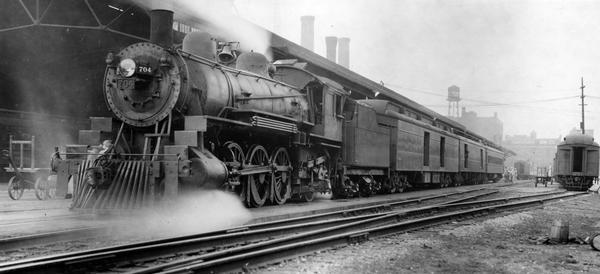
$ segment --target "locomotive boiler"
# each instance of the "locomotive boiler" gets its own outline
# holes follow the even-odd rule
[[[600,156],[598,143],[594,141],[593,137],[581,134],[570,134],[564,138],[562,142],[557,145],[557,150],[555,156],[552,170],[554,179],[563,187],[568,190],[572,190],[579,191],[586,190],[591,187],[594,182],[598,179],[599,173],[599,164]]]

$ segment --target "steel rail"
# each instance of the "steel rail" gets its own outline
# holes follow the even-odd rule
[[[97,236],[106,234],[109,229],[105,227],[92,227],[88,228],[82,228],[65,230],[43,233],[34,234],[0,239],[0,251],[5,251],[14,249],[27,247],[55,242],[79,239],[90,237],[93,235]]]
[[[197,238],[230,234],[236,232],[247,231],[267,228],[275,226],[280,224],[285,225],[306,223],[311,221],[326,220],[351,216],[355,216],[369,212],[374,212],[389,211],[392,207],[420,203],[423,201],[441,198],[445,198],[456,195],[461,195],[477,191],[484,190],[484,188],[479,189],[470,190],[445,194],[422,197],[411,199],[394,200],[390,202],[380,202],[375,204],[371,203],[369,205],[360,207],[343,209],[336,209],[321,213],[306,215],[290,218],[281,218],[277,220],[260,222],[227,229],[220,230],[204,233],[178,237],[182,240],[190,238]],[[94,227],[88,228],[74,229],[14,237],[0,239],[0,249],[5,251],[17,248],[29,247],[30,246],[55,242],[102,236],[109,232],[111,228],[103,227]],[[485,193],[454,200],[449,202],[457,202],[465,200],[473,199],[492,194],[498,191],[493,191]]]
[[[317,238],[304,239],[296,234],[285,241],[281,239],[273,240],[256,244],[257,248],[245,247],[248,251],[212,259],[208,256],[199,256],[185,260],[168,263],[163,265],[131,272],[132,273],[153,273],[159,271],[163,273],[183,273],[232,271],[236,270],[243,271],[247,270],[251,263],[255,266],[281,259],[308,253],[338,245],[346,245],[350,243],[365,241],[372,237],[378,237],[400,232],[408,231],[445,223],[458,219],[481,216],[504,211],[540,205],[547,201],[588,194],[586,193],[575,193],[554,197],[495,205],[490,206],[443,214],[379,226],[358,229],[351,231],[344,231],[331,235],[323,235]],[[379,218],[397,217],[397,212]],[[362,221],[358,221],[354,224],[359,226]]]
[[[94,269],[93,265],[113,265],[105,262],[114,260],[127,261],[149,260],[147,258],[158,258],[167,254],[184,254],[186,249],[195,252],[202,248],[212,247],[216,244],[232,244],[238,241],[253,241],[264,236],[274,237],[273,231],[279,231],[279,235],[287,235],[301,231],[306,231],[308,226],[312,226],[314,230],[295,234],[295,238],[305,238],[311,236],[319,238],[324,237],[324,231],[339,233],[341,229],[347,232],[354,229],[357,224],[363,223],[369,226],[379,226],[398,221],[398,218],[404,218],[409,215],[420,213],[424,209],[415,209],[407,211],[392,213],[386,212],[363,216],[350,217],[343,220],[318,221],[308,224],[299,224],[283,226],[254,231],[238,231],[228,235],[216,235],[212,237],[181,239],[170,239],[170,241],[159,241],[121,246],[90,251],[79,252],[47,257],[0,265],[0,271],[54,272],[75,271],[81,267],[85,270]],[[208,257],[223,256],[233,253],[245,252],[250,248],[258,248],[263,247],[267,244],[273,244],[273,241],[290,241],[289,236],[265,241],[254,244],[249,244],[203,255]],[[439,205],[437,209],[459,207],[461,203]],[[495,199],[491,201],[501,200],[506,201],[506,199]],[[557,193],[548,193],[545,195],[553,195]],[[523,195],[520,199],[528,198]],[[228,241],[226,237],[233,237]],[[334,224],[333,228],[327,227]]]

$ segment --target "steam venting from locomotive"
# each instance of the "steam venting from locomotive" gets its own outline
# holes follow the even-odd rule
[[[232,40],[225,41],[217,47],[223,48],[222,52],[227,52],[231,50],[233,54],[236,49],[247,52],[252,51],[264,53],[270,59],[272,59],[270,46],[271,40],[271,33],[259,27],[246,22],[240,23],[240,18],[234,14],[233,1],[192,0],[181,0],[173,1],[157,0],[153,1],[141,0],[135,0],[136,3],[151,10],[163,10],[167,9],[179,11],[185,11],[186,15],[197,18],[199,18],[208,23],[208,25],[202,26],[205,31],[215,34],[220,34],[218,38],[227,37]],[[217,56],[220,62],[227,63],[225,53],[223,57]]]

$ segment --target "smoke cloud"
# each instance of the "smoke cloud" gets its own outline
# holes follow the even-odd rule
[[[125,234],[135,233],[135,237],[144,237],[148,238],[163,237],[167,237],[200,233],[233,227],[245,224],[252,219],[250,211],[246,209],[235,195],[221,191],[215,190],[203,190],[192,193],[189,193],[182,196],[178,196],[176,201],[172,201],[157,208],[152,208],[134,212],[123,222],[118,222],[118,227],[126,226],[126,229],[115,229]]]
[[[260,27],[242,19],[237,16],[233,0],[220,1],[200,0],[189,0],[147,1],[135,0],[136,3],[149,9],[167,9],[175,11],[175,18],[190,18],[190,21],[205,21],[209,23],[209,26],[205,26],[207,31],[215,37],[232,41],[240,42],[240,49],[243,51],[255,51],[267,55],[270,60],[271,55],[270,51],[271,37],[271,33]]]

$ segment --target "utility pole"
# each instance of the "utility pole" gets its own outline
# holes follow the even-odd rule
[[[584,100],[585,96],[584,93],[584,89],[585,87],[583,81],[583,76],[581,79],[581,102],[582,100],[581,106],[582,120],[580,124],[580,127],[583,135],[585,135],[585,127],[584,110],[584,105],[585,107]]]

